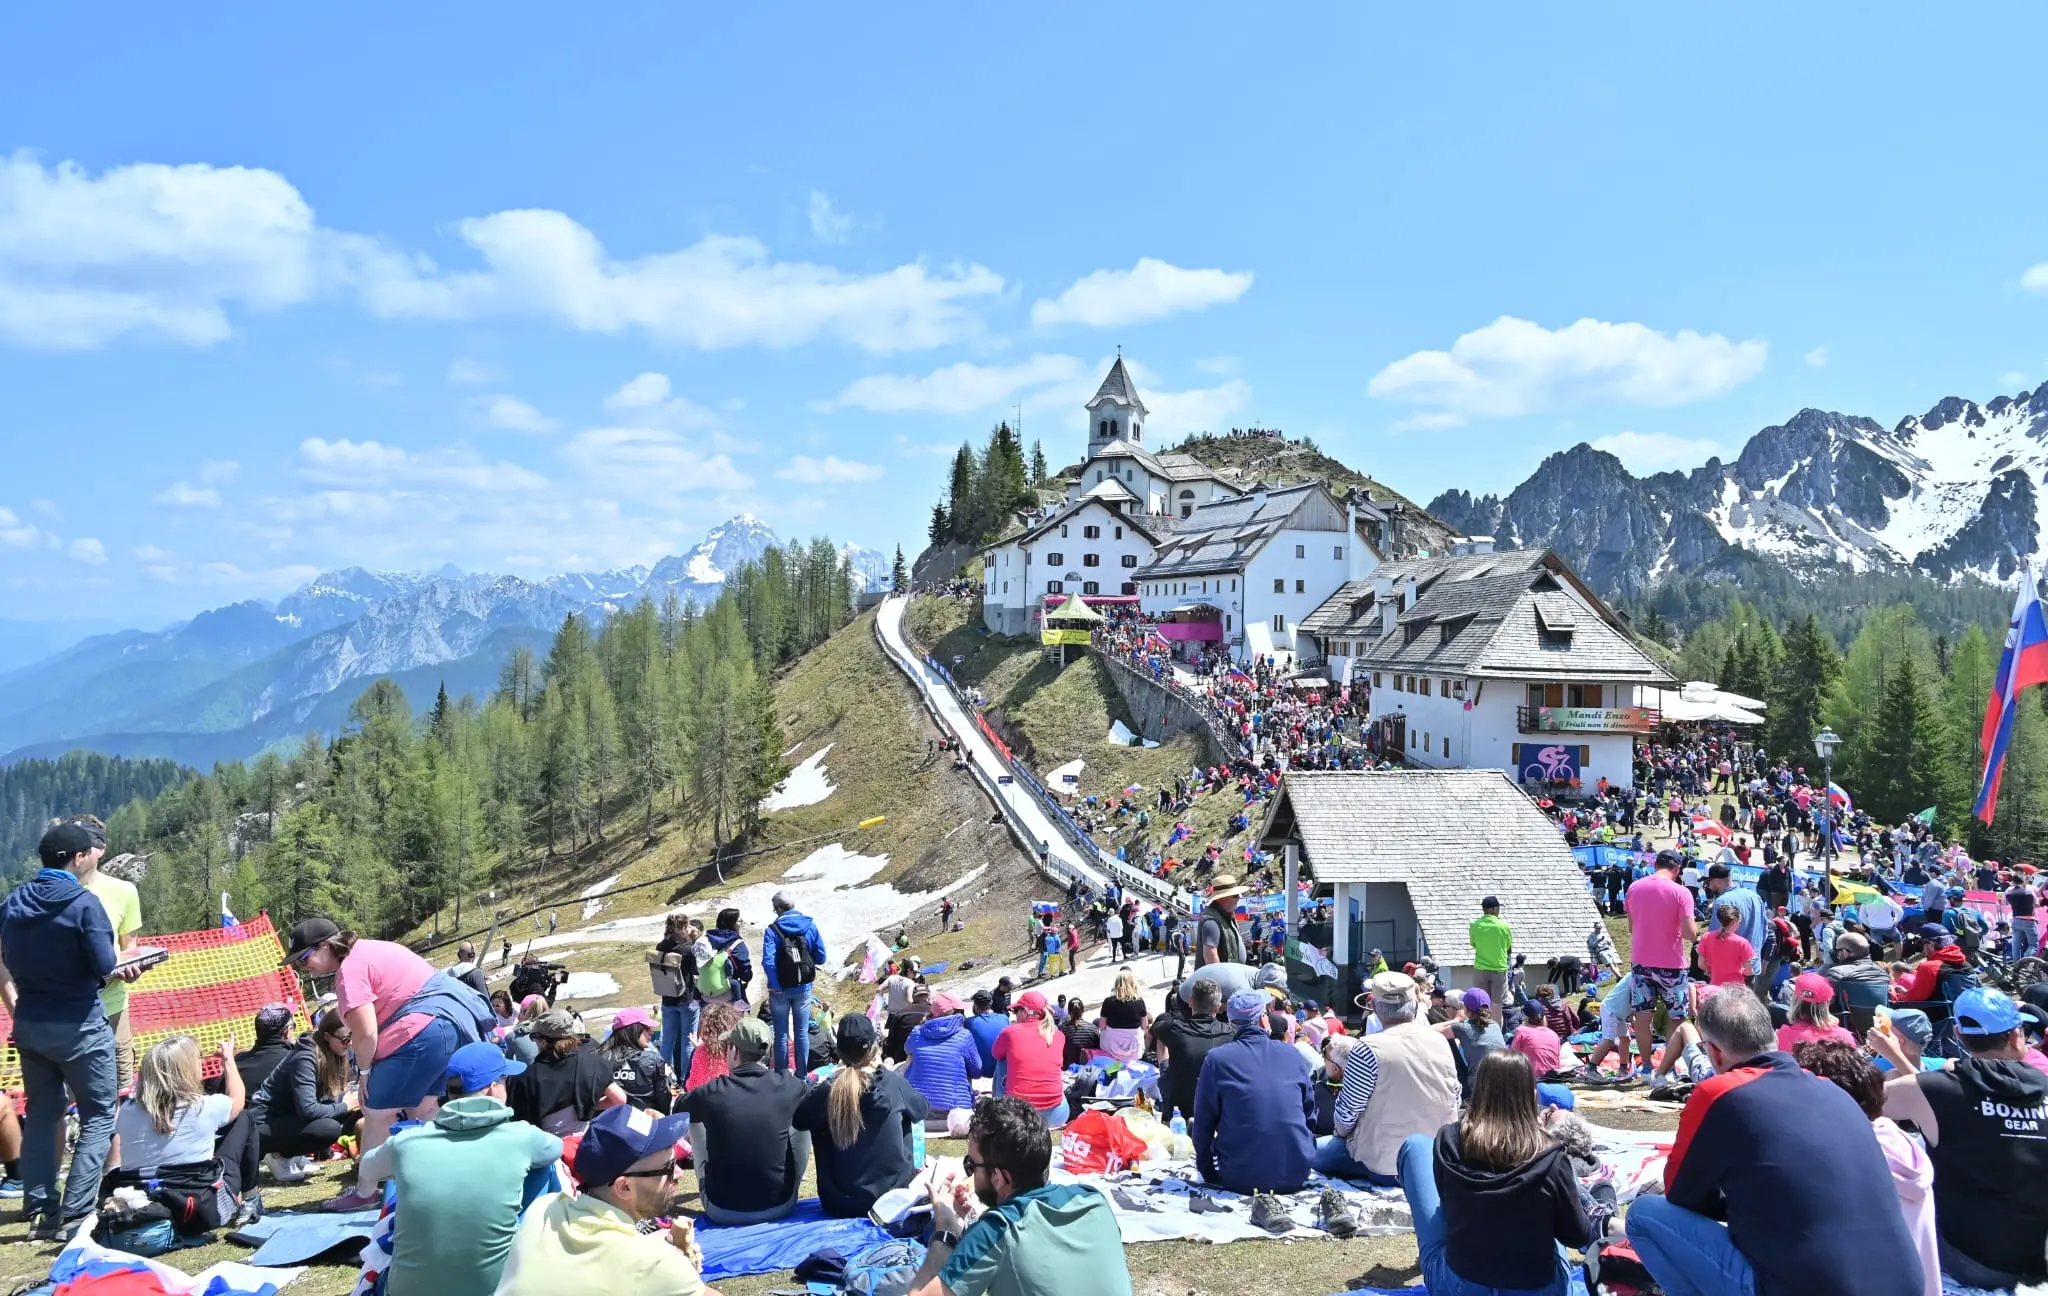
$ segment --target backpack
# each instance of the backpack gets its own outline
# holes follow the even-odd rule
[[[700,962],[696,978],[696,987],[699,993],[707,997],[721,996],[728,993],[731,985],[730,972],[730,946],[715,950],[711,958]]]
[[[777,940],[778,953],[775,979],[782,988],[787,989],[812,984],[816,975],[816,961],[810,952],[808,936],[803,934],[792,935],[778,925],[771,928]]]
[[[649,953],[647,961],[653,992],[665,999],[685,997],[690,990],[694,977],[693,960],[680,950],[666,953]]]

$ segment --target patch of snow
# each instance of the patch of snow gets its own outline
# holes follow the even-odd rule
[[[603,998],[621,993],[621,986],[610,973],[572,971],[557,992],[557,1000],[590,999]]]
[[[822,761],[833,745],[827,744],[796,767],[761,803],[762,810],[769,812],[816,804],[830,796],[835,789],[828,777]]]
[[[691,580],[707,584],[716,584],[724,582],[724,574],[715,564],[708,553],[698,553],[691,556],[686,569]]]
[[[744,887],[720,905],[737,907],[758,964],[761,930],[775,919],[771,901],[778,892],[788,895],[797,909],[813,919],[827,948],[828,964],[837,967],[849,953],[863,948],[868,938],[937,903],[942,895],[969,885],[986,871],[987,865],[976,868],[947,887],[929,892],[902,892],[891,884],[863,885],[888,864],[888,857],[858,855],[836,842],[819,848],[787,871],[781,880]]]
[[[582,920],[587,922],[594,918],[604,906],[599,898],[620,881],[624,874],[615,874],[592,885],[581,892],[579,897],[585,901],[582,913]]]
[[[1118,746],[1126,747],[1139,746],[1149,749],[1158,747],[1159,743],[1149,740],[1142,740],[1119,720],[1114,720],[1107,741]]]
[[[1079,778],[1085,767],[1084,761],[1079,757],[1046,772],[1044,784],[1047,788],[1055,792],[1068,792],[1078,785]]]
[[[1175,960],[1171,954],[1141,954],[1128,961],[1110,958],[1107,942],[1092,952],[1085,948],[1082,953],[1083,966],[1075,973],[1038,982],[1030,982],[1037,969],[1036,955],[1014,965],[978,967],[962,979],[942,979],[944,990],[962,998],[970,998],[974,990],[993,989],[1000,977],[1009,976],[1020,989],[1026,987],[1043,992],[1049,999],[1078,997],[1093,1006],[1110,995],[1121,968],[1129,966],[1140,982],[1147,1005],[1156,1014],[1163,1010],[1166,996],[1170,991]]]

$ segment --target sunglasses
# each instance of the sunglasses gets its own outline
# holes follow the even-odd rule
[[[679,1160],[672,1159],[663,1166],[652,1170],[623,1172],[619,1177],[645,1178],[671,1178],[678,1172]]]
[[[964,1171],[971,1176],[982,1170],[995,1171],[1005,1169],[999,1165],[985,1160],[978,1160],[970,1154],[963,1156],[962,1162]]]

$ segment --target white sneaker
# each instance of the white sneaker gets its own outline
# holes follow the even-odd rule
[[[274,1182],[281,1184],[301,1183],[312,1176],[305,1157],[286,1158],[276,1154],[264,1156],[264,1165]]]

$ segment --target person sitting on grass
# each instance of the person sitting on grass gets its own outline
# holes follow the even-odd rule
[[[912,1031],[907,1043],[909,1062],[903,1077],[923,1096],[930,1109],[928,1118],[930,1125],[940,1131],[945,1130],[947,1113],[957,1108],[971,1109],[975,1100],[972,1081],[982,1074],[979,1051],[957,1000],[942,993],[934,998],[934,1015]]]
[[[505,1100],[505,1080],[528,1069],[489,1042],[475,1042],[458,1049],[449,1065],[446,1099],[431,1122],[401,1131],[363,1158],[362,1173],[371,1181],[396,1180],[398,1204],[391,1261],[385,1277],[385,1296],[492,1296],[519,1226],[526,1176],[555,1162],[564,1147],[560,1139],[514,1117]]]
[[[1292,1046],[1272,1037],[1267,1016],[1268,996],[1256,989],[1233,996],[1225,1007],[1235,1034],[1232,1040],[1211,1050],[1203,1060],[1196,1087],[1194,1117],[1189,1126],[1199,1168],[1205,1181],[1238,1193],[1299,1191],[1306,1183],[1316,1154],[1311,1130],[1316,1104],[1307,1072]]]
[[[1791,1004],[1787,1024],[1776,1030],[1776,1044],[1779,1051],[1790,1052],[1803,1043],[1819,1040],[1857,1046],[1853,1034],[1839,1024],[1831,1010],[1835,989],[1833,983],[1818,972],[1805,972],[1794,978],[1791,987]]]
[[[927,1101],[898,1071],[881,1065],[879,1039],[873,1023],[863,1014],[849,1014],[838,1020],[834,1042],[840,1067],[827,1082],[811,1088],[798,1105],[792,1119],[793,1128],[810,1133],[815,1158],[818,1195],[824,1213],[838,1219],[864,1216],[884,1193],[909,1184],[919,1171],[911,1158],[912,1124],[925,1121],[931,1112]]]
[[[1581,1201],[1578,1179],[1565,1149],[1547,1133],[1540,1119],[1535,1073],[1526,1057],[1512,1049],[1489,1052],[1472,1071],[1469,1102],[1462,1116],[1431,1135],[1418,1133],[1405,1138],[1399,1155],[1400,1183],[1411,1209],[1423,1276],[1431,1296],[1488,1296],[1499,1291],[1564,1296],[1572,1268],[1563,1248],[1586,1248],[1597,1232]]]
[[[641,1008],[629,1007],[615,1013],[602,1052],[613,1069],[613,1084],[621,1090],[632,1104],[666,1114],[671,1108],[674,1095],[674,1081],[661,1054],[651,1046],[653,1023],[651,1015]]]
[[[1717,905],[1713,912],[1716,928],[1700,937],[1697,943],[1698,959],[1705,971],[1710,985],[1747,984],[1750,965],[1757,952],[1740,930],[1741,914],[1733,903],[1724,902]]]
[[[684,1085],[685,1092],[690,1091],[728,1073],[727,1052],[721,1042],[738,1024],[742,1016],[740,1009],[728,1001],[705,1001],[699,1020],[698,1037],[699,1043],[693,1052],[690,1071]]]
[[[1933,1190],[1935,1171],[1927,1150],[1884,1114],[1885,1076],[1861,1050],[1839,1042],[1815,1040],[1799,1044],[1793,1055],[1803,1069],[1838,1086],[1854,1100],[1870,1122],[1890,1169],[1903,1218],[1920,1259],[1923,1296],[1941,1296],[1942,1290]]]
[[[705,1217],[715,1223],[737,1225],[761,1223],[783,1218],[795,1207],[809,1159],[811,1138],[793,1128],[794,1114],[808,1091],[804,1080],[786,1071],[772,1071],[767,1067],[773,1036],[767,1023],[752,1017],[744,1018],[720,1041],[728,1057],[728,1073],[686,1094],[676,1109],[692,1118],[691,1134],[700,1196]]]
[[[665,1237],[640,1232],[640,1224],[669,1214],[678,1166],[676,1145],[689,1126],[682,1113],[664,1117],[627,1104],[604,1112],[585,1130],[572,1166],[581,1191],[542,1196],[527,1209],[508,1255],[495,1296],[569,1296],[573,1293],[605,1293],[617,1296],[717,1296],[701,1280],[702,1256],[690,1218],[677,1216]]]
[[[1451,1044],[1433,1027],[1417,1020],[1420,1004],[1419,985],[1407,974],[1385,973],[1373,977],[1360,1000],[1382,1021],[1384,1029],[1366,1037],[1346,1058],[1344,1084],[1334,1111],[1335,1135],[1318,1146],[1314,1168],[1329,1177],[1364,1180],[1382,1187],[1398,1186],[1398,1156],[1404,1140],[1412,1134],[1432,1134],[1457,1115],[1461,1093]]]
[[[1110,1200],[1092,1185],[1048,1183],[1054,1141],[1038,1111],[1020,1098],[998,1098],[980,1101],[970,1123],[967,1152],[958,1171],[939,1176],[932,1189],[933,1239],[922,1264],[910,1282],[909,1296],[1131,1296],[1132,1289],[1121,1235]]]
[[[531,1064],[539,1054],[539,1042],[532,1034],[533,1024],[550,1008],[544,996],[532,993],[520,1000],[516,1019],[502,1042],[505,1052],[515,1060]]]
[[[1036,990],[1023,993],[1016,1002],[1014,1013],[1016,1021],[999,1036],[992,1050],[998,1062],[994,1091],[997,1096],[1011,1095],[1023,1098],[1037,1110],[1049,1128],[1063,1128],[1070,1115],[1065,1093],[1061,1037],[1052,1021],[1050,1007],[1044,995]]]
[[[357,1097],[349,1088],[349,1031],[339,1014],[331,1010],[323,1014],[313,1034],[298,1042],[248,1101],[253,1123],[257,1126],[263,1159],[274,1181],[283,1184],[303,1182],[311,1173],[307,1159],[321,1155],[345,1135],[354,1132],[362,1115]]]
[[[508,1078],[508,1102],[515,1116],[560,1138],[579,1133],[601,1110],[627,1104],[627,1096],[612,1080],[612,1065],[602,1052],[589,1044],[581,1019],[569,1008],[551,1008],[535,1021],[531,1032],[540,1045],[536,1060]]]
[[[116,1169],[109,1174],[108,1186],[141,1185],[154,1196],[159,1190],[180,1198],[189,1193],[196,1203],[191,1217],[173,1219],[180,1234],[187,1237],[223,1226],[236,1226],[262,1217],[262,1200],[256,1184],[260,1160],[256,1132],[244,1109],[247,1096],[240,1073],[233,1067],[233,1039],[223,1040],[218,1049],[226,1093],[212,1096],[204,1091],[199,1044],[191,1035],[168,1037],[147,1051],[138,1065],[135,1095],[120,1106],[115,1125]]]

